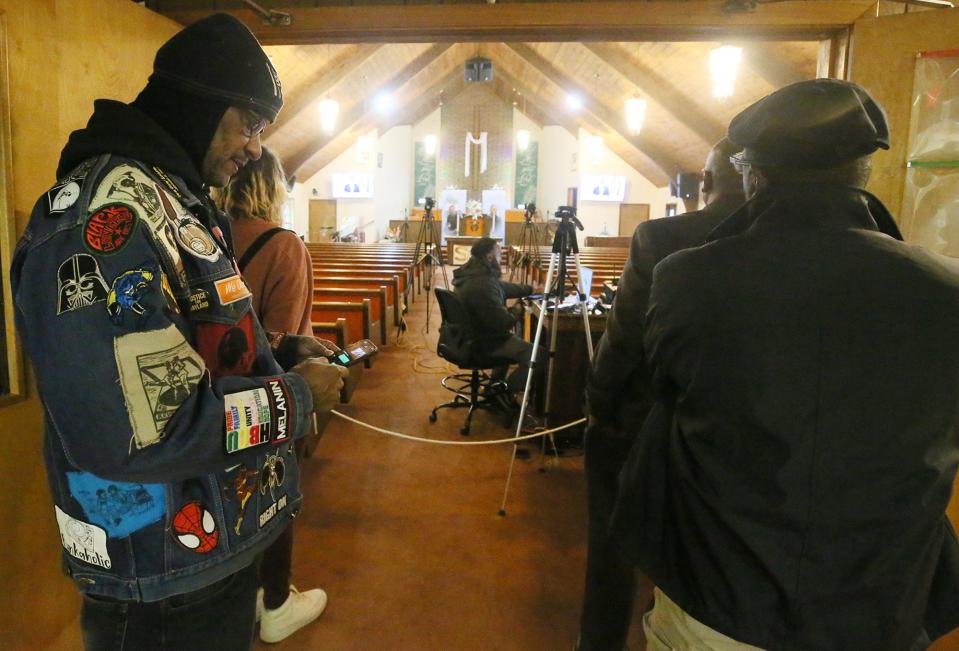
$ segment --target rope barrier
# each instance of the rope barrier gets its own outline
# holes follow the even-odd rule
[[[531,434],[503,439],[483,441],[451,441],[431,439],[413,436],[381,428],[348,416],[334,409],[332,414],[363,427],[391,436],[417,442],[441,445],[491,445],[513,443],[534,438],[550,435],[554,433],[586,422],[585,418],[569,422],[554,428],[535,432]]]

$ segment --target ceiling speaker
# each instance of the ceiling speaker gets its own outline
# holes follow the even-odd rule
[[[493,80],[493,68],[492,61],[488,59],[480,57],[476,57],[467,61],[464,67],[464,77],[467,82],[487,82]]]

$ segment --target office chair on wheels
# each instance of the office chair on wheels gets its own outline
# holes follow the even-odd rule
[[[500,396],[508,396],[508,390],[505,382],[492,380],[485,370],[510,365],[511,360],[484,355],[479,351],[482,338],[475,334],[470,323],[469,313],[458,297],[451,291],[436,287],[435,292],[442,319],[437,347],[437,354],[467,372],[446,376],[441,382],[442,386],[456,395],[453,400],[435,407],[429,416],[430,422],[436,422],[438,410],[446,408],[468,408],[467,418],[459,433],[465,436],[470,433],[471,421],[475,409],[501,410]]]

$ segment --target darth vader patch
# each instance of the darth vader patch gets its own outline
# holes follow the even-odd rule
[[[120,250],[130,238],[136,225],[136,217],[128,206],[121,204],[113,204],[105,206],[90,216],[84,228],[84,238],[87,245],[92,251],[102,254],[111,254]]]
[[[58,304],[57,315],[105,301],[106,302],[109,291],[95,258],[88,254],[75,254],[61,264],[58,269]]]
[[[248,313],[235,324],[201,323],[196,326],[195,339],[195,347],[204,360],[214,379],[224,376],[232,375],[247,376],[251,375],[255,356],[255,344],[252,315]]]

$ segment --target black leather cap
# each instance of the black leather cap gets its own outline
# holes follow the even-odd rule
[[[862,87],[852,83],[831,79],[817,79],[792,84],[765,97],[744,110],[731,121],[728,132],[729,139],[744,149],[730,159],[734,162],[765,166],[810,169],[832,167],[889,147],[889,129],[885,111]]]
[[[153,76],[174,84],[190,92],[223,100],[231,105],[251,110],[273,122],[283,103],[282,90],[276,70],[254,36],[244,24],[232,16],[220,13],[210,16],[190,25],[175,35],[160,48],[155,58]]]

